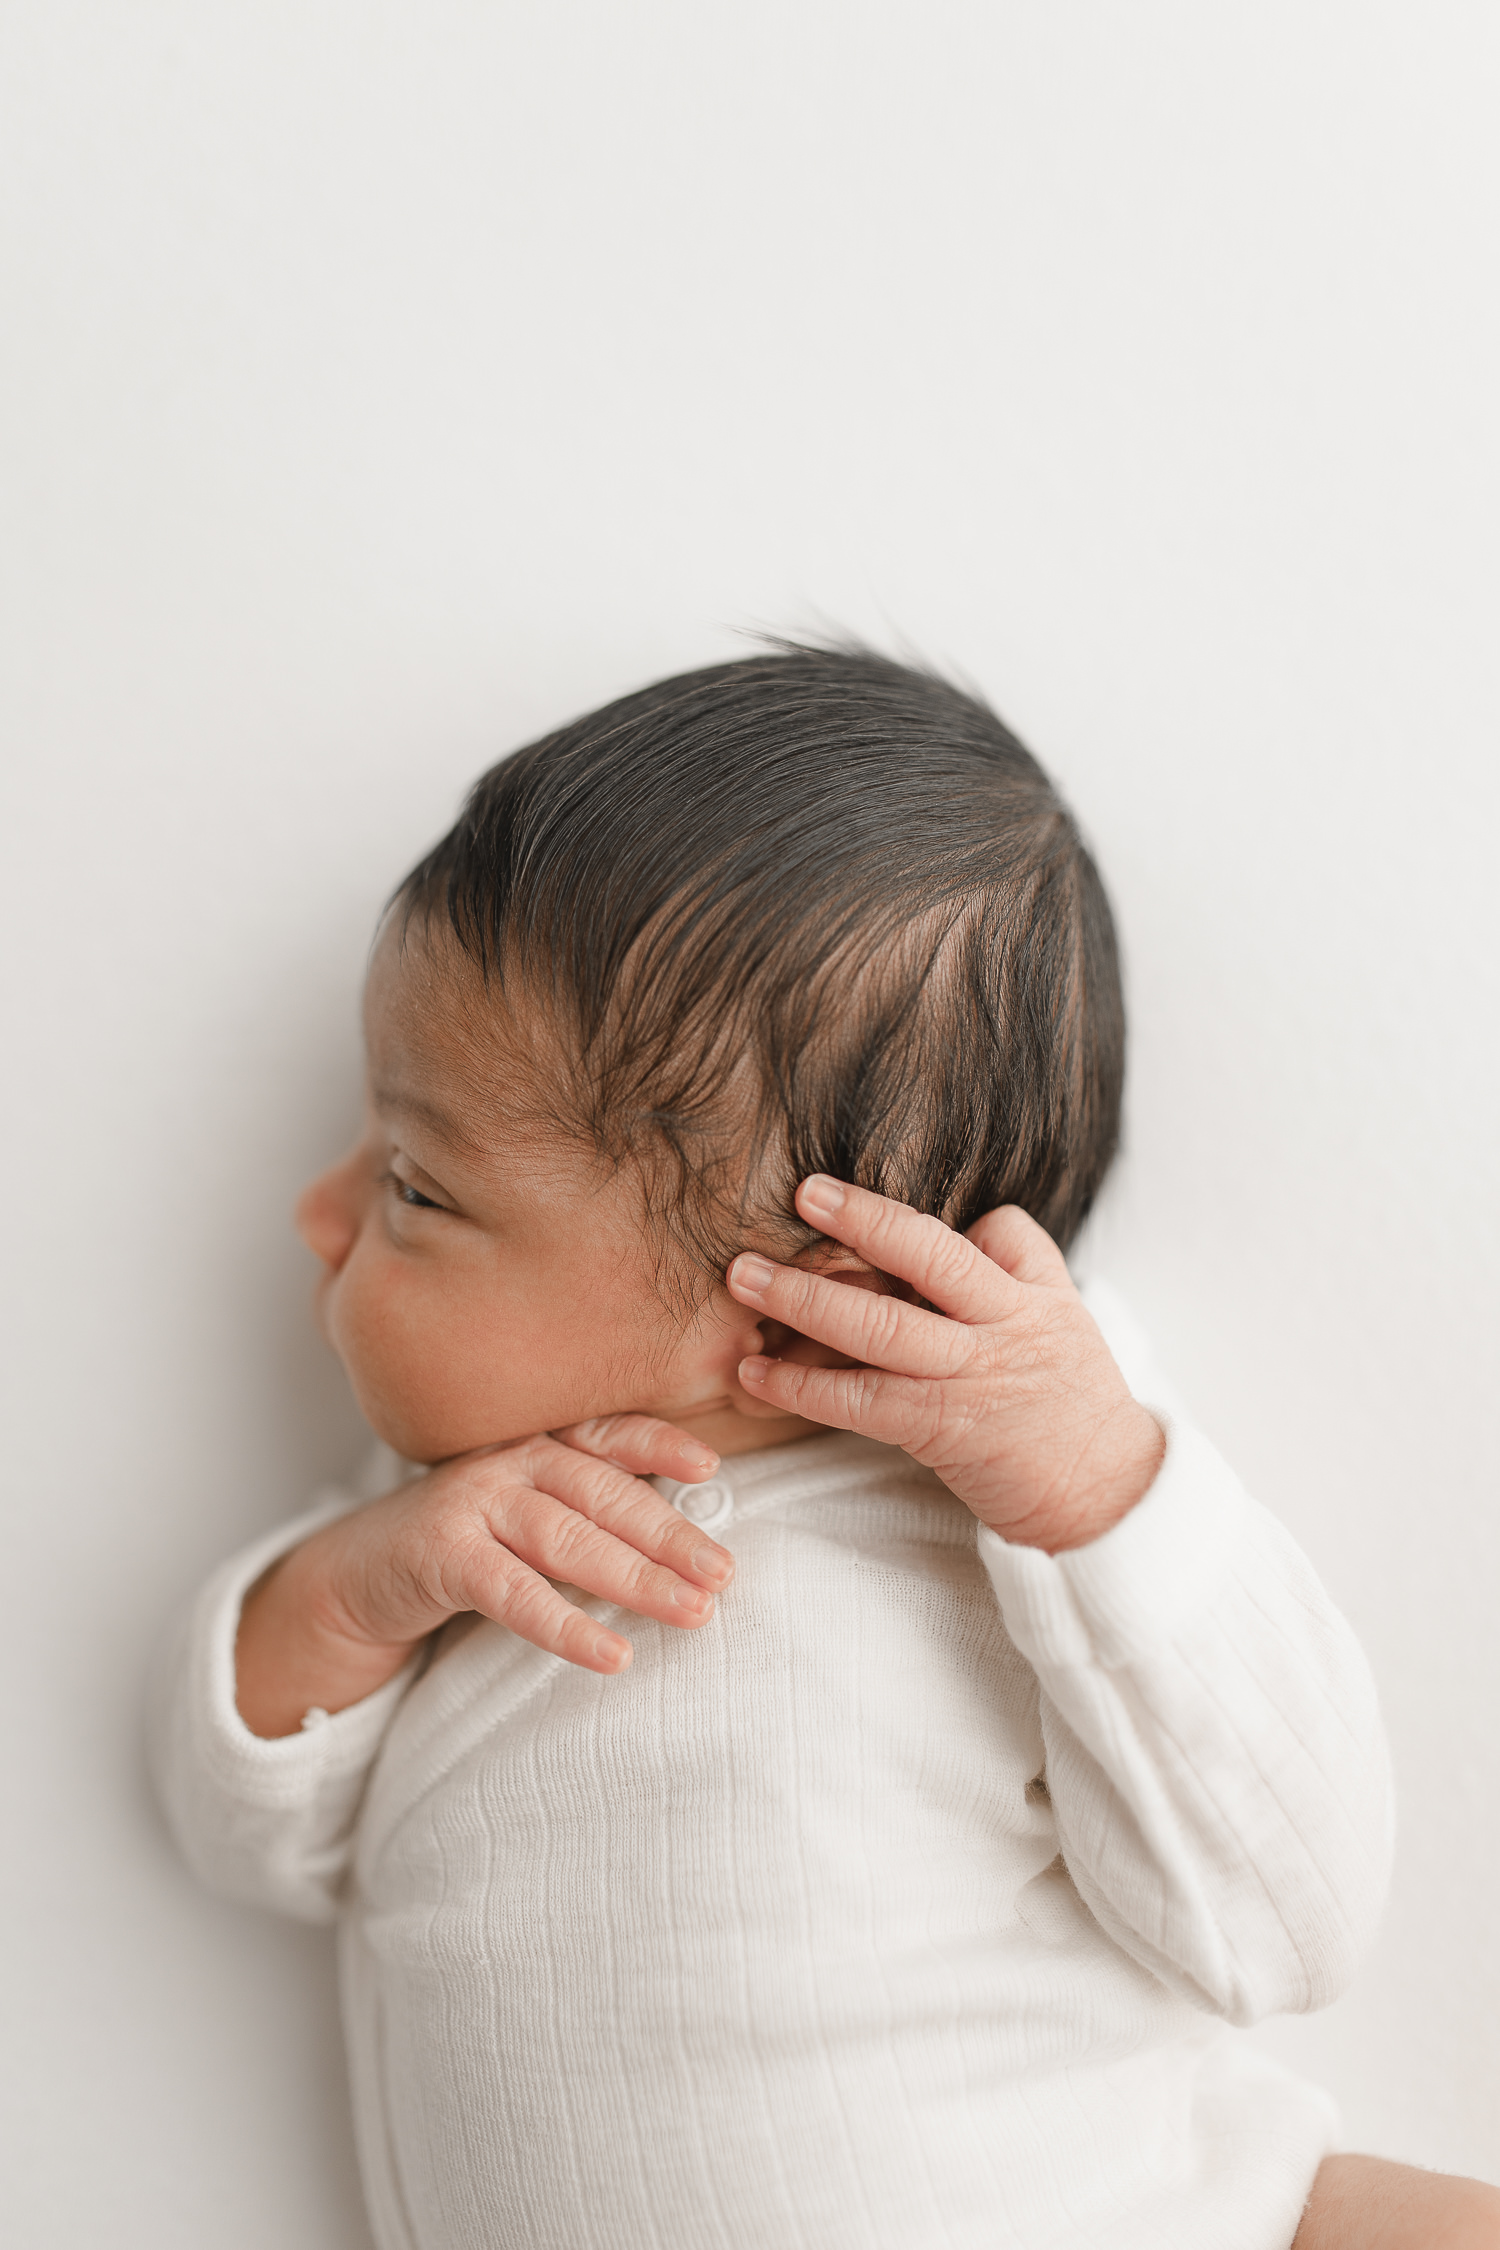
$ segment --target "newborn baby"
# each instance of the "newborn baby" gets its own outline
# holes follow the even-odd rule
[[[1095,869],[1042,770],[989,711],[940,680],[859,652],[785,648],[632,695],[496,766],[387,912],[366,990],[369,1120],[357,1148],[303,1196],[299,1223],[322,1264],[321,1319],[387,1452],[378,1489],[333,1495],[228,1565],[198,1600],[166,1682],[156,1757],[173,1823],[193,1865],[229,1894],[340,1925],[348,2045],[366,2190],[381,2250],[965,2250],[1317,2245],[1402,2169],[1334,2159],[1332,2106],[1225,2028],[1334,1997],[1372,1934],[1387,1878],[1387,1765],[1368,1669],[1304,1557],[1169,1403],[1116,1299],[1075,1291],[1063,1258],[1115,1151],[1124,1032],[1111,918]]]

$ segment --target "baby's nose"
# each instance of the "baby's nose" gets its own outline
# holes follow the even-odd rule
[[[303,1241],[323,1263],[335,1270],[343,1263],[352,1245],[355,1231],[352,1215],[338,1189],[338,1174],[331,1172],[319,1176],[303,1190],[294,1207],[294,1222]]]

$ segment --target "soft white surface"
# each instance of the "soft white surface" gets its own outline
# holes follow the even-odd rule
[[[711,1486],[737,1557],[736,1582],[710,1633],[639,1623],[629,1672],[601,1681],[484,1620],[456,1620],[422,1672],[279,1741],[249,1734],[234,1704],[234,1651],[241,1601],[274,1556],[328,1519],[327,1503],[221,1566],[188,1609],[154,1701],[153,1766],[185,1857],[216,1890],[315,1921],[337,1912],[355,2114],[373,2230],[382,2250],[766,2250],[994,2250],[998,2242],[1074,2250],[1285,2250],[1337,2125],[1333,2103],[1219,2024],[1329,2003],[1365,1955],[1386,1888],[1390,1836],[1388,1760],[1367,1662],[1294,1542],[1188,1423],[1168,1419],[1165,1459],[1148,1496],[1107,1536],[1054,1558],[983,1531],[929,1470],[860,1437],[830,1436],[725,1463]]]
[[[27,1845],[4,1856],[10,2155],[0,2175],[0,2232],[39,2247],[358,2250],[326,1941],[202,1899],[176,1866],[146,1801],[137,1754],[141,1670],[166,1615],[208,1566],[353,1458],[360,1434],[309,1331],[288,1202],[352,1119],[355,985],[378,901],[490,754],[617,689],[727,650],[726,623],[886,622],[968,667],[1072,789],[1112,880],[1130,951],[1135,1037],[1130,1139],[1099,1258],[1142,1313],[1201,1422],[1305,1544],[1370,1649],[1392,1729],[1404,1819],[1393,1906],[1373,1964],[1333,2011],[1269,2036],[1338,2095],[1363,2145],[1500,2176],[1500,1789],[1495,1442],[1497,634],[1496,15],[1474,5],[1064,5],[557,5],[21,0],[0,13],[5,769],[7,1585],[12,1763]]]

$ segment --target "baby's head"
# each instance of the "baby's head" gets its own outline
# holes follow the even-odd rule
[[[1019,1203],[1066,1247],[1087,1212],[1116,1147],[1123,1064],[1123,1017],[1109,904],[1071,818],[1034,760],[990,711],[943,680],[863,652],[790,647],[666,681],[615,703],[507,759],[479,780],[453,830],[407,877],[381,929],[366,995],[369,1124],[357,1149],[304,1193],[298,1223],[323,1262],[322,1316],[374,1428],[411,1459],[425,1461],[618,1410],[660,1411],[726,1452],[801,1434],[807,1427],[746,1396],[734,1371],[747,1352],[787,1350],[727,1294],[724,1266],[750,1247],[883,1285],[796,1216],[796,1182],[820,1171],[893,1195],[962,1229],[995,1204]]]

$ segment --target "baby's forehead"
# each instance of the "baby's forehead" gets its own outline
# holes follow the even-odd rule
[[[524,1131],[529,1139],[563,1138],[546,1091],[548,1066],[559,1045],[540,1000],[522,1003],[516,988],[489,977],[440,926],[387,922],[373,949],[364,992],[364,1020],[371,1099],[379,1111],[416,1118],[456,1146],[480,1155],[494,1148],[498,1132],[508,1138]]]

